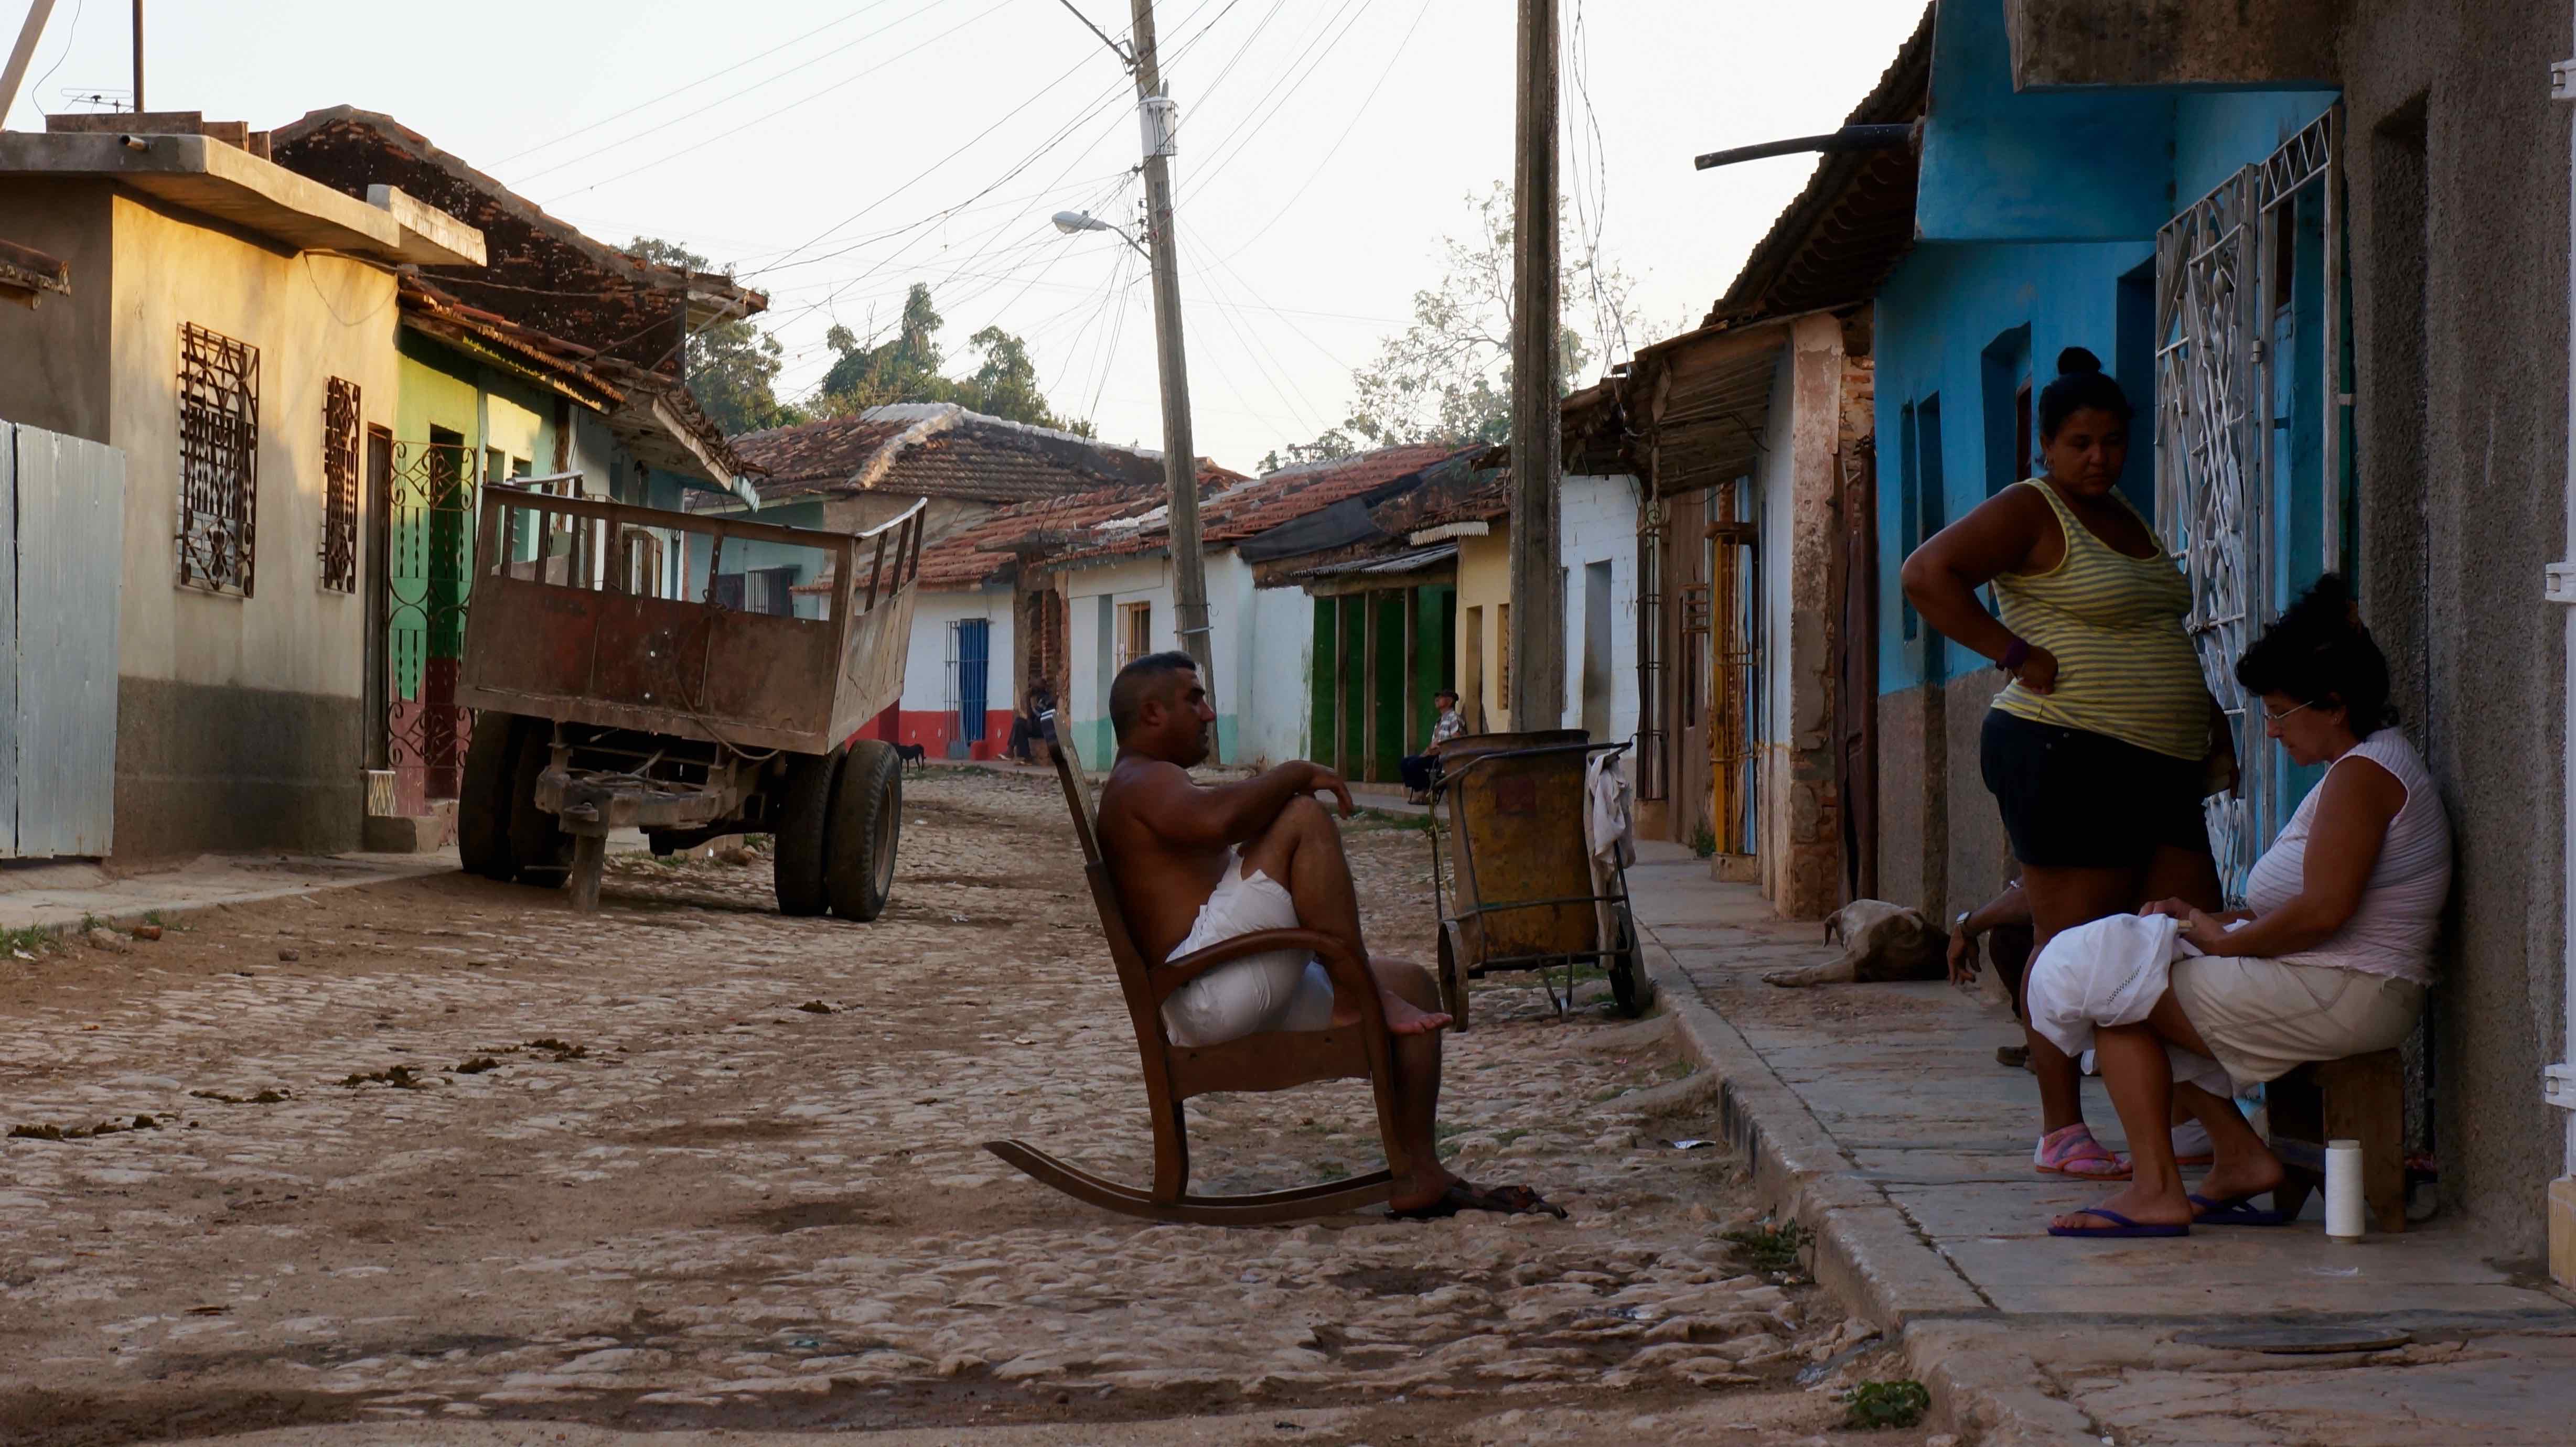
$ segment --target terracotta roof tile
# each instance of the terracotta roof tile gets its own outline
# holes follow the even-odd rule
[[[747,462],[769,474],[759,487],[764,499],[873,491],[1006,503],[1056,497],[1109,485],[1159,483],[1163,469],[1157,455],[971,412],[948,404],[896,404],[849,417],[743,434],[733,444]]]
[[[1049,553],[1100,523],[1144,511],[1158,504],[1165,495],[1162,487],[1131,484],[1007,506],[925,548],[918,565],[921,587],[937,590],[971,589],[1014,577],[1021,557]]]
[[[1203,545],[1222,545],[1245,539],[1277,525],[1361,495],[1468,451],[1445,444],[1406,444],[1346,459],[1278,471],[1211,492],[1202,491],[1201,532]],[[1143,515],[1142,526],[1107,531],[1098,546],[1070,548],[1062,557],[1067,562],[1154,553],[1168,548],[1168,519],[1161,509]]]

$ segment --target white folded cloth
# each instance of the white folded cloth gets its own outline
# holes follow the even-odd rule
[[[2031,965],[2027,990],[2031,1024],[2071,1057],[2091,1050],[2096,1027],[2134,1024],[2145,1019],[2168,990],[2173,961],[2203,953],[2179,937],[2179,922],[2167,916],[2112,915],[2057,934]],[[2174,1075],[2226,1098],[2234,1088],[2223,1067],[2213,1060],[2168,1044]]]

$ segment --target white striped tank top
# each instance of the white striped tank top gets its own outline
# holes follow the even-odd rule
[[[2355,912],[2336,933],[2314,949],[2283,959],[2286,963],[2333,967],[2432,984],[2432,953],[2452,876],[2452,844],[2446,814],[2419,754],[2398,729],[2380,729],[2335,761],[2334,768],[2358,756],[2387,769],[2406,789],[2406,802],[2390,823],[2382,848]],[[2283,907],[2299,894],[2304,882],[2304,855],[2323,784],[2322,779],[2300,803],[2286,827],[2255,863],[2248,878],[2247,903],[2258,916]]]
[[[2055,655],[2059,670],[2051,693],[2042,696],[2014,681],[1996,696],[1994,709],[2034,722],[2098,733],[2168,757],[2199,761],[2208,751],[2212,715],[2206,681],[2182,621],[2190,608],[2190,587],[2175,559],[2162,553],[2139,559],[2109,547],[2086,528],[2048,482],[2031,478],[2015,485],[2035,489],[2050,504],[2065,540],[2059,565],[2041,574],[2000,574],[1993,581],[2002,622],[2014,635]]]

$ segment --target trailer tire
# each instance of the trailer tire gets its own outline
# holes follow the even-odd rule
[[[510,799],[508,842],[518,881],[538,888],[559,888],[569,876],[575,838],[561,827],[557,817],[539,808],[535,801],[536,785],[550,758],[553,731],[540,720],[530,720],[512,731],[517,736]]]
[[[837,748],[825,755],[798,755],[789,760],[775,817],[774,893],[782,915],[811,916],[823,914],[829,903],[826,880],[827,840],[835,782],[843,769],[843,751]]]
[[[866,923],[880,916],[889,901],[899,843],[902,805],[901,759],[890,745],[878,740],[860,740],[853,744],[834,793],[826,876],[833,912],[845,919]]]
[[[498,710],[478,713],[463,767],[457,815],[457,836],[463,869],[500,883],[514,879],[517,867],[510,840],[516,740],[522,725],[518,717]]]

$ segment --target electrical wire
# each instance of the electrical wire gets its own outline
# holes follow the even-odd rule
[[[500,159],[495,168],[560,144],[656,105],[734,72],[867,13],[882,8],[893,0],[872,0],[868,4],[735,63],[588,124]],[[812,58],[807,64],[837,54],[837,50]],[[793,72],[798,66],[762,84],[768,84]]]
[[[48,115],[36,97],[41,87],[59,71],[73,49],[86,0],[76,0],[75,11],[66,29],[64,46],[51,67],[26,88],[25,94],[40,115]]]
[[[1193,178],[1191,194],[1195,195],[1225,169],[1296,94],[1367,13],[1359,0],[1345,0],[1343,7],[1324,23],[1308,46],[1254,106],[1246,118],[1214,145],[1208,169]],[[1342,27],[1337,33],[1332,30],[1337,21]],[[1300,62],[1306,66],[1302,72],[1296,71]]]

